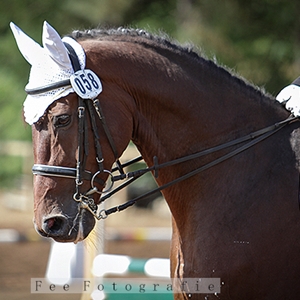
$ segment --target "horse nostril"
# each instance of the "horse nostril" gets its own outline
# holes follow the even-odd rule
[[[61,226],[63,222],[60,218],[54,217],[56,218],[51,218],[46,221],[47,223],[48,228],[51,230],[55,231],[60,230]]]
[[[43,231],[49,236],[56,236],[63,235],[66,233],[67,227],[67,218],[61,215],[62,216],[56,216],[45,218],[43,224]]]

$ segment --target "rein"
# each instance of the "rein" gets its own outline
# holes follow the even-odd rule
[[[122,165],[118,158],[119,156],[114,141],[107,125],[98,99],[84,99],[78,95],[78,154],[76,168],[65,167],[34,164],[32,169],[33,175],[54,176],[75,179],[76,185],[76,189],[73,199],[80,204],[80,208],[89,210],[97,220],[105,219],[111,214],[125,209],[135,204],[136,202],[189,178],[218,164],[248,149],[274,134],[288,124],[299,119],[297,117],[291,116],[284,120],[240,138],[231,141],[199,152],[159,164],[157,157],[153,157],[153,165],[149,167],[132,172],[125,173],[124,168],[142,160],[140,156]],[[154,177],[158,178],[158,170],[185,162],[237,145],[245,142],[245,144],[218,158],[186,174],[155,189],[115,207],[108,209],[103,209],[98,212],[98,207],[91,195],[95,193],[101,194],[99,204],[103,202],[117,192],[124,188],[143,175],[149,172],[153,172]],[[96,121],[96,116],[100,120],[109,143],[115,157],[116,167],[110,171],[103,168],[103,159]],[[88,148],[86,110],[88,112],[94,137],[94,144],[96,152],[96,159],[98,166],[98,171],[93,174],[92,172],[85,170],[85,162],[88,155]],[[72,85],[70,80],[66,80],[55,83],[35,89],[26,89],[26,92],[31,95],[35,95],[59,88]],[[71,61],[75,72],[81,69],[76,54],[71,46],[65,43]],[[91,184],[91,189],[85,193],[81,193],[80,188],[84,180],[88,180]],[[107,189],[104,181],[97,176],[101,173],[107,173],[110,179],[110,183]],[[112,190],[115,181],[127,179],[123,184]],[[95,182],[104,185],[105,190],[99,191],[95,185]],[[119,175],[112,175],[118,170]]]
[[[133,205],[138,201],[149,196],[159,191],[161,191],[167,188],[191,177],[216,165],[248,149],[274,134],[287,125],[294,121],[299,121],[298,117],[291,116],[285,120],[245,136],[220,145],[215,147],[210,148],[197,153],[186,156],[167,162],[160,164],[154,163],[153,167],[150,167],[126,174],[127,177],[138,178],[148,172],[154,172],[158,177],[158,170],[167,167],[198,158],[241,143],[243,142],[250,141],[249,142],[222,156],[209,163],[194,170],[180,177],[146,193],[122,204],[111,208],[107,210],[100,210],[99,219],[105,219],[109,215],[116,212],[121,211]],[[128,183],[126,182],[116,189],[101,198],[100,203],[104,201],[118,191],[119,191],[133,181]],[[153,161],[158,161],[155,157]]]

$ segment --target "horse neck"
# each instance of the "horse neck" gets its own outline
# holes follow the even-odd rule
[[[142,50],[136,45],[132,48],[126,45],[117,49],[126,53],[113,54],[112,45],[107,44],[106,49],[98,50],[95,61],[106,73],[101,76],[101,69],[98,74],[103,80],[105,90],[115,91],[114,86],[121,90],[123,94],[129,95],[127,104],[121,107],[130,107],[133,124],[133,139],[148,165],[152,165],[153,156],[157,156],[159,164],[227,142],[285,119],[289,113],[261,93],[238,79],[232,77],[229,73],[202,59],[192,60],[159,54],[152,50]],[[237,219],[252,220],[247,211],[263,220],[267,200],[272,198],[272,203],[278,203],[284,198],[295,198],[292,193],[298,185],[294,178],[298,179],[295,175],[293,156],[289,142],[290,132],[285,128],[285,133],[277,134],[266,142],[223,163],[165,190],[164,194],[173,215],[173,259],[186,257],[186,267],[198,249],[210,240],[209,235],[215,224],[226,224]],[[159,171],[157,181],[161,185],[213,160],[215,154]],[[281,196],[276,186],[268,188],[272,182],[276,185],[283,166],[289,177],[288,188],[282,189]],[[217,239],[212,240],[219,244],[212,244],[209,251],[202,251],[204,257],[223,244]],[[117,97],[115,92],[111,99],[107,99],[111,106],[117,105],[112,100],[123,101],[124,97]],[[221,232],[212,232],[213,236],[226,237]],[[186,240],[192,237],[194,241],[193,246]],[[196,238],[199,234],[199,228],[203,236]],[[258,208],[254,213],[251,207]],[[217,230],[224,230],[221,225]],[[223,154],[217,153],[217,157]]]
[[[91,60],[95,67],[101,66],[99,74],[102,79],[108,83],[115,84],[129,95],[132,103],[127,106],[133,107],[132,115],[134,127],[132,140],[136,144],[147,163],[151,165],[153,156],[157,156],[160,163],[190,154],[231,140],[279,121],[287,117],[288,113],[274,103],[259,91],[233,76],[228,72],[205,59],[151,45],[133,44],[129,42],[115,41],[89,41],[85,46],[88,59],[87,64]],[[178,173],[186,171],[189,166],[185,164],[182,171],[179,167],[173,168],[174,172],[162,171],[161,184],[173,177],[178,177]],[[190,168],[194,167],[192,162]],[[90,55],[89,48],[92,50]]]
[[[155,74],[151,69],[148,74],[145,67],[140,67],[146,75],[138,84],[132,84],[132,90],[136,100],[137,110],[134,123],[139,125],[135,128],[133,140],[140,150],[148,164],[152,164],[152,159],[155,154],[162,162],[167,161],[206,149],[242,136],[280,121],[287,117],[288,113],[259,91],[233,76],[226,71],[207,61],[194,67],[191,62],[183,64],[184,68],[164,58],[164,66]],[[155,78],[150,85],[149,78]]]

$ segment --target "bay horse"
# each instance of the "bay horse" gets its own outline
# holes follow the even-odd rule
[[[83,47],[86,57],[86,68],[91,70],[100,78],[103,89],[95,101],[81,99],[73,92],[54,101],[39,120],[32,125],[34,157],[34,201],[35,227],[40,234],[60,242],[77,242],[87,237],[94,226],[96,219],[104,219],[110,213],[121,209],[96,213],[98,204],[101,200],[97,192],[104,188],[104,182],[111,174],[113,164],[121,155],[131,140],[136,145],[145,161],[155,175],[172,214],[171,278],[179,278],[183,283],[185,278],[220,278],[220,293],[207,294],[190,292],[191,286],[174,295],[175,299],[295,299],[300,296],[300,256],[299,167],[299,123],[271,96],[214,62],[197,53],[190,48],[181,46],[165,37],[152,35],[144,31],[119,28],[115,30],[101,30],[73,31],[70,36]],[[84,171],[80,183],[80,190],[85,191],[84,198],[75,193],[79,183],[74,178],[75,167],[84,160]],[[100,148],[102,168],[99,172],[99,155]],[[83,123],[82,118],[83,106],[86,112]],[[63,173],[60,177],[55,168]]]

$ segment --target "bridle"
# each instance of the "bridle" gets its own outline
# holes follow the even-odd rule
[[[115,181],[125,176],[124,167],[118,159],[119,155],[112,137],[109,130],[98,99],[84,99],[78,95],[78,136],[77,159],[76,168],[35,164],[33,166],[32,171],[34,175],[62,177],[75,179],[76,186],[76,190],[73,196],[74,200],[80,203],[80,207],[89,210],[97,219],[97,206],[91,196],[95,193],[102,194],[109,192],[112,188]],[[99,139],[96,117],[100,120],[105,133],[115,158],[115,163],[120,174],[119,176],[113,176],[112,172],[103,168],[103,164],[104,160]],[[94,173],[85,170],[86,160],[89,154],[87,119],[87,111],[89,116],[94,138],[94,143],[96,154],[96,161],[99,169]],[[71,80],[65,80],[37,88],[24,90],[30,95],[35,95],[47,92],[59,88],[72,86]],[[64,43],[67,50],[75,73],[81,70],[80,64],[76,53],[72,47],[68,44]],[[98,177],[102,173],[106,173],[110,178],[110,182],[109,187],[101,191],[96,187],[95,183],[99,183],[106,188],[106,184],[102,179]],[[84,180],[90,181],[91,189],[84,193],[80,190]],[[93,80],[97,76],[94,74]]]
[[[231,141],[199,152],[159,164],[157,157],[153,157],[153,165],[149,167],[132,172],[125,173],[124,168],[142,160],[142,155],[136,158],[123,164],[119,160],[119,154],[117,150],[113,139],[104,117],[98,98],[84,99],[78,94],[78,154],[76,168],[35,164],[33,166],[32,171],[34,175],[49,176],[54,176],[75,179],[76,190],[72,198],[80,204],[80,208],[89,210],[95,218],[99,220],[107,218],[111,214],[125,209],[136,203],[136,202],[189,178],[222,162],[242,152],[269,137],[291,122],[299,120],[297,117],[291,116],[284,120],[240,138]],[[98,212],[98,205],[143,175],[149,172],[153,173],[154,177],[158,177],[158,170],[192,160],[243,143],[245,143],[226,154],[204,165],[146,193],[122,204],[108,209],[103,209]],[[111,170],[111,171],[104,169],[103,162],[104,161],[99,140],[96,118],[100,120],[106,136],[114,154],[116,167]],[[94,138],[94,144],[96,152],[96,161],[99,168],[95,173],[85,170],[85,165],[89,150],[88,139],[87,120],[87,116],[86,112],[88,112]],[[58,88],[71,86],[71,80],[65,80],[34,89],[24,89],[30,95],[35,95],[47,92]],[[74,50],[69,44],[65,43],[74,71],[80,70],[80,66],[77,55]],[[91,187],[87,192],[83,193],[80,188],[84,180],[90,181]],[[110,180],[109,186],[98,176],[102,173],[106,173]],[[99,204],[95,204],[94,200],[91,196],[95,193],[100,194]],[[123,183],[113,190],[114,183],[119,180],[127,180]],[[96,182],[104,186],[104,190],[99,191],[95,184]],[[117,171],[119,175],[112,175]]]

